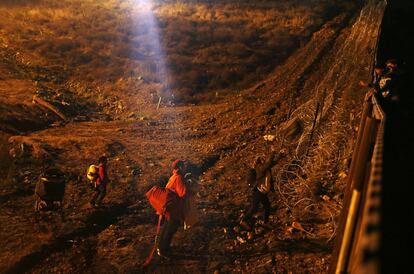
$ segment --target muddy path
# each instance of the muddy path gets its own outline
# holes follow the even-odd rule
[[[354,85],[360,77],[369,77],[378,25],[381,19],[382,1],[369,1],[356,15],[343,14],[335,18],[315,33],[309,43],[297,51],[281,66],[277,68],[273,76],[254,87],[213,105],[162,107],[138,118],[125,121],[74,122],[21,136],[6,137],[16,149],[24,145],[29,160],[27,172],[35,173],[39,161],[52,158],[54,164],[72,176],[66,190],[64,222],[52,213],[34,217],[31,192],[5,192],[0,195],[1,211],[1,223],[9,223],[1,229],[0,263],[2,272],[9,273],[138,273],[211,273],[217,270],[224,273],[239,272],[282,273],[287,271],[325,273],[328,265],[335,228],[333,214],[340,211],[340,198],[327,201],[298,190],[305,179],[305,174],[300,180],[290,176],[282,176],[285,182],[271,199],[274,210],[268,226],[260,226],[249,236],[247,231],[234,231],[239,216],[246,208],[249,198],[249,187],[243,183],[244,171],[257,155],[266,155],[271,147],[262,137],[268,133],[277,136],[273,146],[287,146],[292,153],[272,170],[275,176],[294,164],[307,167],[303,155],[304,148],[312,147],[308,159],[318,154],[317,139],[309,138],[316,102],[324,95],[325,106],[317,128],[320,139],[352,126],[362,100],[360,90]],[[156,220],[156,216],[143,195],[154,184],[165,184],[169,175],[170,163],[176,158],[187,158],[200,181],[201,190],[197,197],[201,223],[187,231],[179,230],[173,242],[173,252],[177,259],[172,263],[161,262],[157,257],[148,269],[142,269],[141,265],[152,246]],[[103,154],[109,155],[109,175],[111,179],[104,207],[95,211],[86,207],[92,191],[83,179],[86,167]],[[338,154],[346,157],[346,138],[352,138],[353,130],[340,140],[345,143]],[[301,223],[303,231],[291,229],[293,221]],[[292,120],[303,126],[291,131]],[[19,153],[12,161],[18,161]]]

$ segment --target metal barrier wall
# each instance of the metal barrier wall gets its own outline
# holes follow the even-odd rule
[[[371,99],[365,102],[359,128],[358,136],[355,146],[352,158],[352,162],[347,184],[346,195],[344,202],[334,253],[330,269],[330,273],[379,273],[379,253],[381,233],[380,234],[381,208],[381,193],[383,162],[383,147],[385,122],[386,116],[374,95]]]

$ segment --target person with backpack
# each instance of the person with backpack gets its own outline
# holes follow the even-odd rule
[[[95,189],[96,185],[96,180],[98,179],[99,175],[99,166],[94,164],[91,164],[88,168],[87,173],[87,177],[89,185],[94,187]]]
[[[251,205],[245,216],[242,219],[241,226],[247,226],[247,222],[251,227],[254,223],[253,218],[253,214],[257,213],[260,202],[263,206],[264,210],[263,222],[268,224],[271,207],[268,195],[270,191],[274,192],[274,183],[273,178],[271,172],[271,168],[283,157],[287,155],[287,149],[282,149],[278,155],[273,151],[266,161],[265,161],[263,157],[257,157],[253,165],[253,167],[248,170],[246,178],[248,185],[252,187],[251,201]]]
[[[93,207],[98,207],[101,205],[102,201],[106,195],[106,188],[109,181],[108,179],[107,170],[107,157],[103,156],[99,158],[98,173],[95,181],[94,190],[94,194],[89,204]]]
[[[164,224],[162,228],[158,243],[157,254],[161,257],[168,258],[170,251],[170,244],[174,235],[184,220],[185,215],[184,210],[184,201],[187,195],[187,190],[186,186],[184,182],[185,166],[185,160],[176,159],[172,164],[173,171],[171,176],[165,188],[173,194],[174,199],[171,199],[172,202],[167,202],[166,211],[169,213],[165,215]]]

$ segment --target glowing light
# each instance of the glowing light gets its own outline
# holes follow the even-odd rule
[[[156,78],[165,83],[168,78],[166,65],[166,61],[165,53],[162,47],[159,27],[157,18],[154,12],[154,4],[152,0],[134,0],[134,11],[133,17],[135,29],[133,31],[135,35],[140,36],[139,40],[140,44],[136,46],[139,53],[143,55],[147,62],[154,63]]]

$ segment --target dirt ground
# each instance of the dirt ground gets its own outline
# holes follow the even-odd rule
[[[0,269],[2,273],[298,273],[327,273],[342,197],[347,168],[364,93],[357,85],[359,79],[369,79],[382,7],[374,1],[367,1],[366,6],[354,14],[340,14],[315,32],[309,42],[294,53],[266,79],[255,86],[223,98],[214,104],[174,106],[162,105],[158,110],[156,101],[146,105],[141,112],[114,119],[97,106],[62,92],[45,95],[70,102],[70,107],[60,109],[68,117],[65,122],[49,109],[31,101],[39,85],[31,76],[37,73],[22,65],[11,50],[2,47],[0,66],[0,125],[3,132],[0,136],[1,181],[0,198]],[[165,184],[170,174],[170,163],[177,158],[187,159],[202,188],[196,198],[201,222],[187,231],[180,229],[173,240],[173,261],[167,262],[155,257],[150,266],[143,270],[142,265],[153,244],[157,217],[144,195],[151,186]],[[238,222],[249,203],[250,191],[243,179],[246,170],[258,155],[267,155],[272,148],[277,150],[286,146],[290,153],[272,169],[276,182],[276,192],[270,195],[273,210],[269,225],[257,225],[251,232],[239,227]],[[64,201],[64,219],[54,212],[34,213],[33,187],[41,168],[54,165],[69,175]],[[97,209],[87,208],[92,191],[85,178],[86,168],[101,155],[107,155],[110,181],[104,207]],[[273,135],[273,142],[265,140],[264,135]]]

